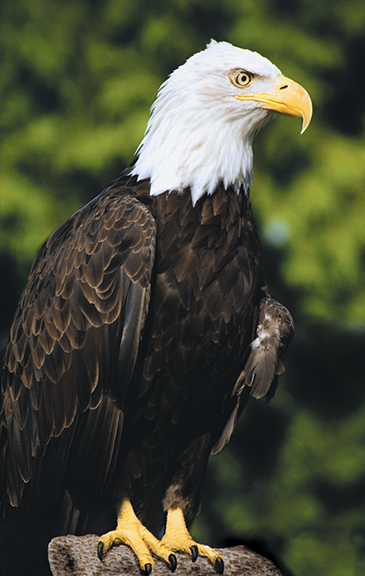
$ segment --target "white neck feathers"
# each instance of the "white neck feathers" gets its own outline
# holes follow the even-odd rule
[[[212,42],[206,50],[191,57],[184,65],[177,69],[161,87],[151,110],[151,114],[145,135],[138,150],[139,156],[132,172],[139,179],[150,178],[151,182],[150,194],[154,195],[173,190],[181,191],[190,186],[193,205],[205,194],[212,194],[221,181],[226,188],[231,186],[238,192],[242,187],[247,191],[251,183],[253,162],[252,141],[255,133],[272,115],[270,111],[257,108],[252,102],[245,106],[235,98],[236,89],[229,80],[228,74],[233,68],[242,66],[239,58],[250,56],[252,60],[269,65],[277,70],[270,62],[255,53],[234,47],[229,44]]]

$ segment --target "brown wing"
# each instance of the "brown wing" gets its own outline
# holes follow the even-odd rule
[[[267,294],[260,302],[258,322],[256,329],[256,336],[251,343],[251,350],[243,371],[237,380],[233,392],[237,400],[236,405],[227,423],[219,440],[212,450],[213,455],[218,453],[228,442],[232,434],[238,418],[246,404],[250,395],[257,399],[267,395],[268,400],[274,396],[277,385],[278,376],[284,372],[284,367],[282,363],[282,358],[294,335],[294,323],[288,309]]]
[[[126,390],[133,372],[141,334],[149,302],[151,274],[154,262],[156,228],[154,220],[145,206],[127,194],[114,189],[101,195],[70,218],[55,231],[41,249],[33,265],[28,282],[15,315],[5,359],[5,368],[2,386],[3,399],[1,449],[7,492],[12,506],[19,506],[25,484],[30,481],[36,464],[43,456],[50,440],[75,426],[82,413],[87,416],[77,430],[82,446],[83,463],[97,460],[98,476],[95,480],[98,491],[109,472],[114,448],[113,439],[119,438],[123,421],[123,404]],[[62,474],[66,465],[62,453],[58,462],[57,473]]]
[[[241,393],[244,387],[250,388],[250,395],[256,398],[261,398],[266,395],[270,398],[274,396],[277,383],[277,376],[284,372],[284,367],[282,363],[282,358],[294,335],[294,323],[288,309],[268,295],[260,303],[258,324],[256,330],[256,337],[251,344],[251,352],[244,369],[245,375],[244,380],[240,387],[236,386],[237,396]]]

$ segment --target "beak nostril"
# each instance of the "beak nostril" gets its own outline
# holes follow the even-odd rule
[[[288,87],[287,83],[286,85],[281,86],[280,89],[281,90],[287,89]]]

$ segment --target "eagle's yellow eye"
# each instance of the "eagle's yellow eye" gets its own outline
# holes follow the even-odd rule
[[[243,70],[239,70],[234,73],[232,79],[234,84],[240,87],[242,87],[246,86],[250,84],[252,80],[252,78],[251,74]]]

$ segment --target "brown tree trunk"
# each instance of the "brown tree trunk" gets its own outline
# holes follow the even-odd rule
[[[48,549],[48,556],[53,576],[141,576],[141,571],[136,557],[129,547],[122,545],[111,549],[106,555],[102,563],[98,558],[97,551],[98,536],[88,535],[83,537],[71,536],[55,537],[50,543]],[[282,576],[280,571],[276,568],[272,562],[249,550],[242,545],[231,548],[218,549],[224,558],[225,563],[224,576]],[[177,553],[177,562],[176,576],[216,576],[215,567],[205,558],[200,558],[193,564],[188,556],[184,554]],[[153,569],[152,576],[171,576],[171,572],[168,566],[161,560],[155,558],[155,564]]]

